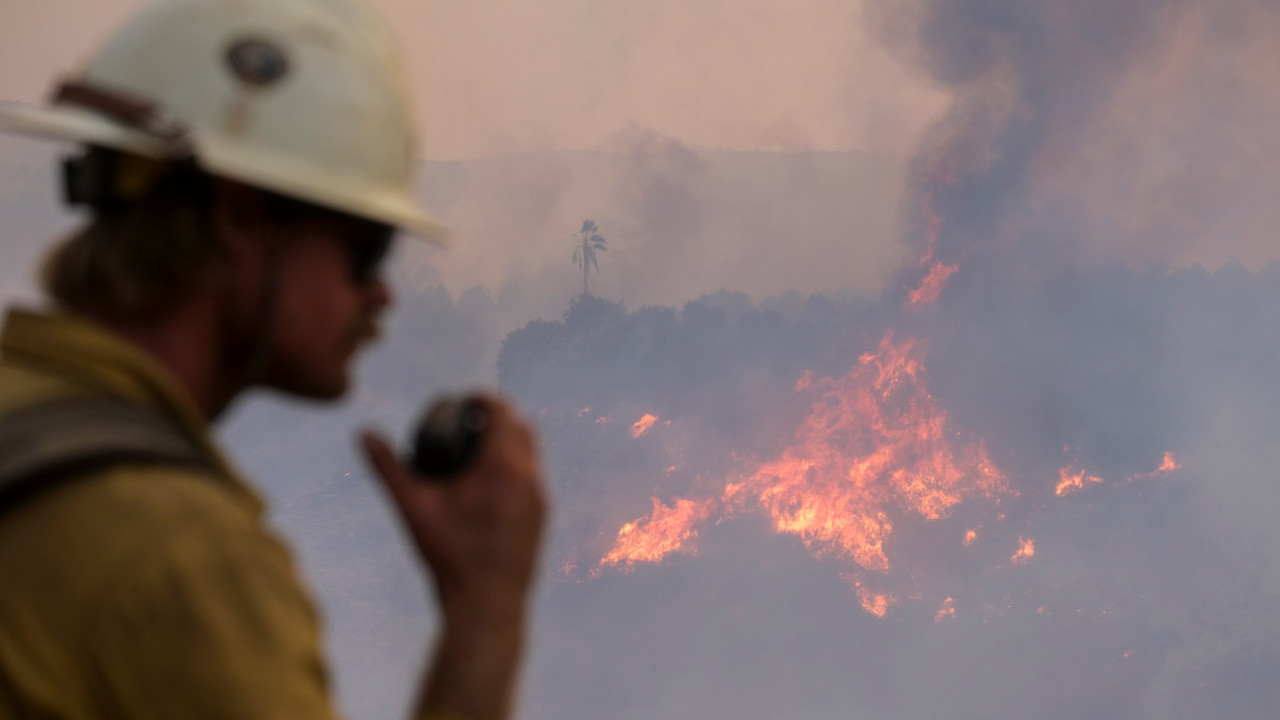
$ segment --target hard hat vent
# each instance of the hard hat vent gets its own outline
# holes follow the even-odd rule
[[[226,54],[227,63],[234,76],[246,84],[264,88],[277,82],[288,73],[289,63],[284,51],[269,41],[259,38],[246,38],[231,42]]]

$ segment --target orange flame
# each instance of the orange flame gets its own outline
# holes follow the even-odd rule
[[[1102,478],[1088,474],[1084,471],[1075,472],[1073,466],[1069,465],[1059,469],[1060,480],[1055,489],[1055,495],[1060,497],[1082,489],[1085,482],[1092,483],[1099,483],[1103,482]]]
[[[965,499],[1016,495],[979,442],[961,442],[950,427],[948,417],[928,392],[921,350],[915,339],[895,342],[891,333],[844,378],[816,378],[807,373],[796,389],[817,394],[809,416],[796,431],[792,445],[738,482],[727,483],[720,498],[698,501],[679,499],[669,508],[655,500],[652,515],[627,524],[620,530],[615,547],[599,562],[600,567],[654,562],[679,549],[720,502],[728,512],[760,510],[770,517],[776,532],[797,535],[813,555],[849,559],[865,570],[888,574],[892,566],[886,548],[894,529],[893,516],[916,515],[928,521],[945,518]],[[867,611],[882,616],[897,600],[893,596],[872,593],[857,584],[860,602]],[[966,544],[977,535],[973,529],[966,534]]]
[[[710,501],[696,501],[677,498],[672,507],[666,506],[656,498],[652,498],[653,510],[649,517],[627,523],[619,530],[613,549],[601,559],[598,567],[623,565],[625,569],[630,569],[638,562],[656,562],[675,552],[691,552],[686,546],[687,541],[697,536],[696,524],[706,519],[711,511],[714,503]]]
[[[897,602],[897,598],[893,595],[874,593],[858,583],[855,587],[860,604],[865,611],[878,617],[884,617]]]
[[[908,294],[908,307],[918,307],[936,303],[944,290],[949,279],[959,268],[958,264],[946,264],[940,261],[933,261],[944,218],[933,208],[931,199],[925,199],[924,211],[928,219],[928,225],[926,238],[927,248],[925,255],[919,261],[920,266],[929,268],[925,276],[917,287]]]
[[[1026,565],[1035,554],[1035,547],[1033,539],[1019,537],[1019,546],[1016,552],[1010,558],[1011,562],[1016,565]]]
[[[967,547],[972,545],[976,541],[977,535],[977,531],[973,529],[968,529],[965,533],[963,541],[963,545]]]
[[[936,613],[934,617],[934,622],[940,622],[944,619],[949,618],[954,618],[956,613],[953,598],[947,597],[940,608]]]
[[[848,557],[866,569],[887,573],[891,565],[883,547],[894,527],[888,517],[893,510],[906,510],[929,520],[941,519],[968,496],[1011,493],[1004,477],[987,456],[981,443],[953,447],[947,417],[928,393],[920,353],[913,339],[895,344],[891,334],[884,337],[877,352],[861,356],[858,367],[845,378],[812,380],[809,385],[822,393],[808,418],[796,432],[796,441],[775,460],[764,464],[749,479],[727,487],[723,498],[740,506],[751,500],[771,515],[776,531],[799,535],[814,554],[832,553]]]
[[[959,268],[958,264],[945,264],[941,262],[935,262],[919,285],[908,294],[908,305],[915,307],[936,303],[945,287],[948,280]]]
[[[631,426],[630,433],[633,438],[638,438],[645,434],[653,425],[658,420],[657,416],[650,414],[645,414]]]
[[[1181,465],[1177,461],[1174,453],[1165,451],[1161,465],[1156,470],[1145,473],[1141,473],[1130,476],[1127,481],[1148,479],[1167,475],[1181,469]]]

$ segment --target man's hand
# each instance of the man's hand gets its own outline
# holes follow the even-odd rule
[[[422,697],[421,710],[458,712],[473,720],[497,720],[508,716],[522,642],[528,595],[535,576],[535,567],[544,520],[546,502],[533,432],[503,401],[493,397],[482,397],[491,420],[473,464],[460,476],[445,483],[432,483],[416,476],[398,460],[387,441],[371,434],[364,435],[366,454],[401,511],[420,553],[434,575],[445,623],[432,672]]]

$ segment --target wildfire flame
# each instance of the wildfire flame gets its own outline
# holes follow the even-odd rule
[[[951,597],[947,597],[940,608],[935,614],[934,618],[935,622],[940,622],[947,618],[954,618],[956,611],[954,605],[954,599]]]
[[[624,524],[618,532],[614,547],[600,562],[597,568],[605,566],[621,566],[629,570],[638,562],[656,562],[675,552],[693,552],[686,545],[687,541],[697,536],[696,523],[706,519],[714,504],[708,501],[697,502],[686,499],[677,499],[670,508],[656,498],[651,498],[653,509],[651,516]]]
[[[992,498],[1015,494],[980,442],[960,442],[949,426],[948,417],[928,392],[920,345],[912,338],[897,343],[890,332],[882,340],[877,350],[859,357],[858,365],[844,378],[815,378],[809,373],[796,385],[797,391],[817,394],[809,415],[796,432],[793,443],[776,458],[763,463],[738,482],[728,483],[720,497],[699,501],[676,499],[672,508],[655,500],[652,515],[624,525],[613,548],[601,559],[597,567],[653,562],[683,547],[686,540],[696,535],[696,524],[705,521],[717,507],[728,513],[762,510],[771,520],[776,532],[798,535],[812,554],[848,559],[867,572],[888,573],[892,566],[886,546],[894,531],[893,517],[917,516],[930,521],[947,517],[955,506],[970,498]],[[868,612],[882,616],[897,600],[891,595],[878,595],[857,584],[860,602]]]
[[[612,546],[590,571],[593,578],[609,567],[630,571],[638,564],[658,562],[674,553],[692,553],[700,524],[738,513],[761,513],[769,519],[776,533],[796,535],[812,555],[850,564],[843,574],[865,612],[882,618],[899,602],[898,595],[867,588],[868,572],[881,576],[871,585],[901,589],[895,582],[894,526],[943,520],[965,501],[985,500],[997,505],[1005,498],[1019,495],[987,454],[983,442],[966,440],[950,426],[949,417],[928,391],[922,343],[914,338],[896,339],[892,330],[885,334],[876,349],[859,357],[856,366],[842,378],[818,377],[807,371],[794,385],[793,392],[814,397],[808,415],[795,432],[789,447],[725,484],[722,492],[697,499],[674,497],[669,505],[653,497],[652,513],[622,525]],[[908,309],[936,303],[959,266],[934,258],[943,220],[926,200],[927,250],[919,262],[920,282],[907,294]],[[1062,497],[1104,480],[1070,464],[1060,468],[1054,495]],[[1036,555],[1035,539],[1019,535],[1009,563],[1023,567]],[[1129,476],[1129,481],[1165,475],[1181,468],[1170,451],[1156,470]],[[933,617],[938,621],[956,616],[956,599],[948,593]],[[642,437],[659,419],[647,413],[630,427],[631,437]],[[902,590],[903,598],[924,600],[910,561],[898,575],[910,577],[917,591]],[[963,547],[973,547],[985,525],[971,525],[962,534]],[[994,515],[996,525],[1006,521],[1004,509]]]
[[[654,424],[658,420],[657,416],[650,414],[645,414],[631,426],[630,433],[633,438],[638,438],[645,434]]]
[[[893,606],[897,604],[897,598],[892,595],[875,593],[864,587],[859,583],[855,583],[855,590],[862,608],[867,612],[878,617],[884,617]]]
[[[908,305],[915,306],[936,303],[945,287],[948,280],[959,268],[958,264],[945,264],[941,262],[934,262],[919,286],[910,292],[908,298]]]
[[[849,557],[866,569],[887,573],[891,565],[883,547],[893,530],[890,513],[906,510],[929,520],[941,519],[968,496],[993,496],[1011,492],[1002,473],[990,461],[981,443],[954,446],[946,415],[928,393],[919,349],[914,339],[895,344],[891,334],[884,337],[877,352],[861,356],[858,367],[842,380],[822,379],[806,384],[821,393],[810,415],[796,432],[795,443],[744,481],[727,487],[723,499],[738,506],[754,503],[770,514],[777,531],[798,534],[814,554],[833,553]]]
[[[1078,472],[1069,464],[1059,470],[1060,480],[1055,489],[1055,495],[1060,497],[1082,489],[1085,483],[1102,483],[1103,479],[1095,475],[1091,475],[1082,470]]]
[[[1181,465],[1177,461],[1174,453],[1165,451],[1161,465],[1156,470],[1145,473],[1141,473],[1133,475],[1128,478],[1129,481],[1148,479],[1167,475],[1181,469]]]
[[[1103,478],[1081,471],[1076,471],[1072,465],[1068,465],[1060,469],[1059,473],[1060,479],[1055,489],[1055,495],[1061,497],[1083,489],[1086,483],[1095,484],[1100,484],[1104,482]],[[1125,483],[1164,476],[1181,469],[1181,465],[1177,462],[1175,453],[1166,451],[1161,464],[1158,468],[1152,471],[1130,475],[1125,479]]]
[[[1015,553],[1010,558],[1011,562],[1016,565],[1026,565],[1035,554],[1035,548],[1034,539],[1019,537],[1019,546]]]
[[[936,303],[950,278],[959,268],[959,264],[948,264],[934,260],[937,244],[942,228],[942,216],[934,210],[931,201],[925,201],[924,210],[928,219],[927,236],[927,250],[919,262],[920,267],[928,269],[920,284],[909,293],[907,305],[911,307],[919,307]]]

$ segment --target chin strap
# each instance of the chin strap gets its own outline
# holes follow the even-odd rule
[[[257,317],[243,379],[243,387],[247,388],[262,384],[266,378],[273,352],[272,347],[275,333],[283,264],[279,245],[274,242],[267,249],[264,283],[258,300]]]

